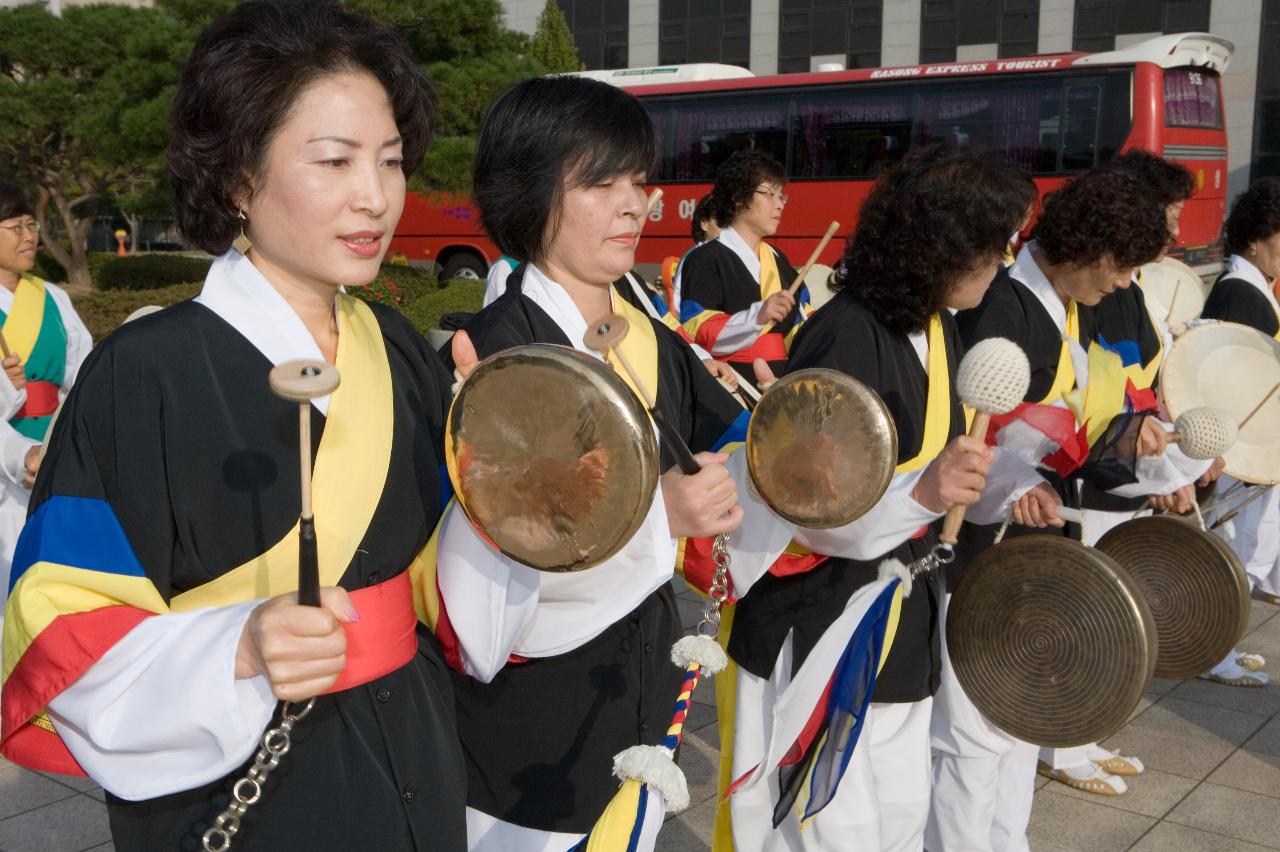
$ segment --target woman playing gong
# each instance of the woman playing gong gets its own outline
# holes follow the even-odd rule
[[[501,555],[479,536],[458,508],[447,513],[440,535],[438,573],[443,610],[453,628],[459,729],[469,770],[468,832],[471,849],[564,851],[589,831],[619,786],[610,773],[614,755],[631,746],[657,743],[663,736],[681,677],[668,652],[681,627],[670,585],[680,537],[731,532],[752,512],[742,530],[773,542],[761,550],[730,540],[735,570],[761,570],[786,546],[790,530],[744,494],[745,465],[712,451],[744,434],[747,417],[674,332],[617,297],[610,284],[632,267],[645,204],[643,184],[656,152],[654,128],[639,101],[615,87],[571,76],[521,82],[499,97],[481,123],[475,163],[475,195],[485,229],[506,254],[530,258],[509,280],[505,293],[476,316],[454,344],[455,362],[470,362],[465,336],[482,357],[519,344],[550,343],[586,351],[583,340],[590,324],[616,312],[627,318],[642,355],[628,355],[637,371],[656,383],[656,407],[698,456],[703,468],[697,475],[666,472],[638,530],[618,553],[586,572],[542,574]]]
[[[104,787],[115,845],[120,850],[199,848],[201,836],[223,808],[281,701],[319,697],[234,837],[235,849],[463,849],[465,775],[454,725],[451,688],[439,648],[428,634],[417,635],[406,569],[425,544],[440,512],[439,449],[451,382],[438,357],[399,314],[338,292],[373,280],[402,209],[406,177],[421,161],[429,137],[430,89],[397,34],[326,0],[269,0],[238,5],[199,37],[174,95],[169,166],[179,227],[188,240],[216,256],[199,297],[130,324],[106,340],[88,360],[60,418],[34,491],[6,621],[6,644],[22,652],[5,661],[2,750],[11,759],[47,771],[89,775]],[[274,396],[267,377],[275,364],[301,358],[337,365],[342,385],[310,404],[321,607],[298,606],[299,405]]]
[[[817,702],[787,708],[823,722],[804,736],[767,783],[731,795],[733,847],[738,850],[848,849],[853,837],[861,849],[919,850],[929,807],[929,721],[940,662],[938,625],[943,581],[931,570],[905,581],[899,615],[872,605],[850,639],[824,644],[856,596],[878,579],[886,558],[909,563],[926,556],[938,541],[939,521],[952,506],[967,505],[980,517],[994,518],[1041,480],[1032,468],[965,435],[965,417],[955,385],[962,349],[950,310],[976,306],[995,274],[1008,239],[1028,203],[1026,186],[1014,169],[993,155],[966,148],[936,146],[911,154],[880,178],[863,206],[832,287],[837,295],[800,328],[791,350],[788,371],[824,366],[851,375],[879,394],[892,416],[898,434],[897,466],[886,493],[869,513],[845,528],[798,532],[795,540],[811,553],[795,561],[785,557],[737,602],[728,651],[740,668],[735,712],[739,731],[722,730],[721,741],[734,743],[733,776],[738,780],[759,758],[759,721],[783,712],[774,691],[816,666],[833,685]],[[877,676],[876,665],[860,669],[856,638],[869,618],[882,618],[887,654]],[[845,759],[843,778],[818,801],[815,789]],[[716,848],[728,848],[727,839],[718,834]]]

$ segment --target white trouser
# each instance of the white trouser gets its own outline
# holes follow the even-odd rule
[[[0,637],[3,637],[4,610],[7,600],[12,563],[16,544],[26,519],[29,492],[25,491],[17,492],[14,486],[0,487]],[[0,640],[0,667],[3,667],[3,642]]]
[[[852,848],[890,852],[919,852],[923,847],[923,837],[930,800],[929,732],[933,698],[917,702],[896,704],[872,703],[853,754],[833,800],[802,827],[794,808],[776,830],[772,828],[772,816],[778,793],[777,772],[765,783],[730,797],[735,852],[835,852]]]
[[[924,841],[929,852],[1028,852],[1027,830],[1034,794],[1037,747],[1012,737],[989,722],[966,696],[955,675],[946,652],[944,628],[941,682],[932,717],[932,746],[934,750],[932,801]],[[942,610],[943,620],[951,599],[947,595]]]
[[[1218,530],[1240,559],[1248,573],[1251,586],[1268,595],[1280,595],[1280,486],[1270,486],[1266,493],[1243,508],[1228,525]],[[1236,480],[1224,474],[1218,484],[1218,491],[1223,492],[1235,484]],[[1248,491],[1239,491],[1225,506],[1228,510],[1246,495]]]

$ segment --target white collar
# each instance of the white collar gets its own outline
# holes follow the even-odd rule
[[[760,274],[760,262],[758,253],[752,250],[745,239],[731,226],[725,226],[716,239],[735,253],[744,264],[752,276],[759,282]]]
[[[1227,267],[1226,276],[1245,280],[1258,289],[1267,299],[1276,313],[1280,316],[1280,306],[1270,283],[1259,269],[1242,255],[1236,254],[1231,257]]]
[[[318,345],[297,314],[275,288],[247,258],[232,249],[213,261],[200,294],[194,299],[230,324],[274,365],[294,359],[324,360]],[[327,415],[330,395],[311,401],[316,409]]]
[[[602,360],[601,355],[586,348],[584,340],[589,326],[577,306],[563,287],[552,280],[533,263],[528,263],[525,268],[521,293],[540,307],[566,335],[574,349]],[[612,285],[609,285],[609,293],[612,306]]]
[[[1009,276],[1028,288],[1042,304],[1061,333],[1065,331],[1067,316],[1066,310],[1059,295],[1036,262],[1032,254],[1037,244],[1033,239],[1025,244],[1019,252],[1014,264],[1009,270]]]

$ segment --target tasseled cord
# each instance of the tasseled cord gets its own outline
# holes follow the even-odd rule
[[[672,648],[672,661],[685,669],[685,676],[674,708],[672,720],[666,735],[660,744],[652,746],[633,746],[615,756],[613,774],[622,781],[635,780],[647,785],[662,795],[668,812],[674,814],[685,810],[690,803],[686,777],[674,760],[674,753],[683,738],[683,726],[690,708],[691,696],[703,674],[714,675],[727,668],[728,659],[724,651],[714,639],[703,635],[682,637]]]
[[[903,598],[908,598],[912,588],[912,580],[910,572],[904,563],[896,559],[886,559],[881,562],[879,569],[879,580],[898,578],[900,582]]]

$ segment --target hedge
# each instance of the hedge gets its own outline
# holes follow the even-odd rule
[[[121,257],[111,257],[103,263],[94,278],[94,284],[100,290],[152,290],[186,282],[201,281],[205,278],[212,260],[206,257],[193,257],[169,253],[156,253]]]
[[[74,306],[96,343],[116,328],[136,309],[149,305],[167,306],[193,297],[200,292],[203,283],[184,283],[158,289],[138,290],[95,291],[73,297]]]
[[[438,285],[430,272],[404,267],[384,266],[377,281],[395,284],[400,303],[395,305],[424,336],[428,329],[437,327],[442,315],[458,311],[475,312],[480,309],[483,301],[484,281],[457,280]],[[165,306],[194,297],[200,290],[202,283],[178,283],[164,288],[142,290],[100,290],[73,297],[74,306],[95,340],[99,341],[120,325],[127,316],[138,308],[148,305]],[[372,288],[349,288],[353,294],[372,301],[382,301],[374,297],[380,287],[376,285]]]

